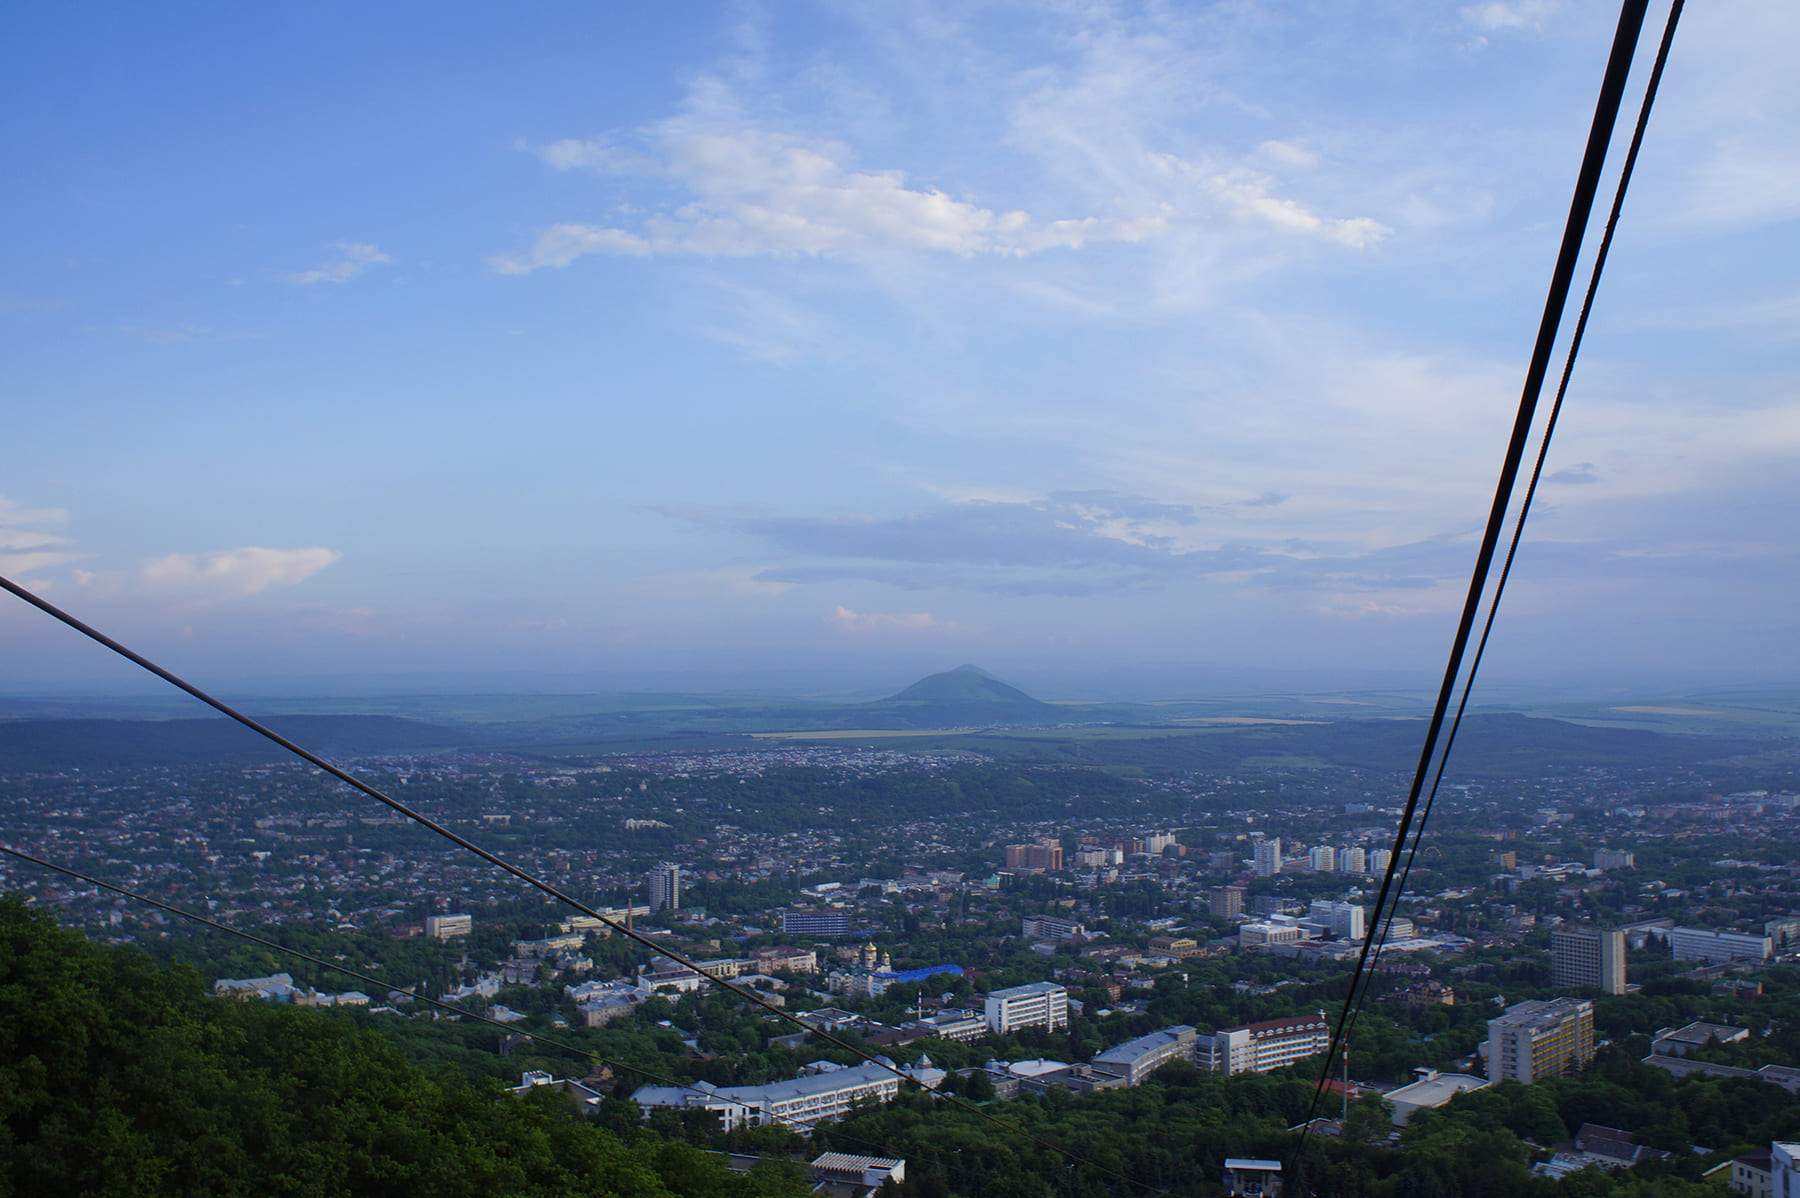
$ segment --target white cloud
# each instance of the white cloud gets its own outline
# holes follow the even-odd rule
[[[602,143],[564,141],[539,152],[558,169],[587,168],[610,174],[657,174],[675,183],[686,202],[645,219],[636,229],[567,222],[549,227],[525,253],[496,256],[490,261],[502,273],[524,273],[547,266],[562,267],[587,254],[680,254],[718,257],[781,256],[847,256],[888,249],[1018,257],[1101,242],[1141,242],[1162,236],[1181,224],[1226,217],[1361,249],[1385,237],[1388,229],[1370,218],[1328,219],[1271,192],[1274,180],[1242,169],[1208,173],[1169,154],[1160,158],[1161,171],[1183,175],[1186,206],[1164,199],[1147,200],[1129,215],[1041,220],[1022,210],[1001,211],[937,190],[911,186],[902,170],[852,170],[845,146],[752,128],[692,131],[671,125],[652,135],[660,156],[651,161]],[[1306,152],[1287,146],[1290,161]]]
[[[841,631],[854,634],[866,634],[890,631],[916,632],[921,631],[964,631],[963,627],[953,622],[939,620],[929,613],[860,613],[838,604],[827,622]]]
[[[300,285],[309,285],[323,282],[342,283],[355,277],[374,265],[391,263],[392,258],[371,243],[336,243],[332,248],[338,251],[336,259],[314,269],[290,275],[288,281]]]
[[[341,555],[338,551],[319,547],[286,550],[249,547],[208,554],[170,554],[143,564],[138,573],[142,583],[155,590],[201,590],[219,598],[237,598],[299,583],[334,563]]]
[[[1546,19],[1555,13],[1560,6],[1550,0],[1515,0],[1511,2],[1491,1],[1465,6],[1460,11],[1464,20],[1485,31],[1518,30],[1541,31]]]
[[[24,507],[0,494],[0,573],[16,578],[32,571],[64,564],[80,556],[68,548],[68,539],[38,530],[44,525],[62,525],[67,519],[67,513],[61,509]]]

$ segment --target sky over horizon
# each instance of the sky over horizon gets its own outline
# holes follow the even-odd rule
[[[0,299],[9,436],[0,441],[0,570],[196,681],[289,675],[519,671],[630,675],[923,673],[971,660],[1012,678],[1216,669],[1439,671],[1520,389],[1617,12],[1607,6],[1516,0],[1469,4],[697,4],[679,11],[551,3],[517,14],[474,5],[43,7],[15,13],[5,56],[8,243]],[[1800,80],[1789,64],[1800,6],[1734,2],[1686,11],[1488,666],[1498,674],[1793,677],[1800,388]],[[12,687],[123,676],[101,654],[10,597],[0,607],[0,649]],[[1652,6],[1600,203],[1604,209],[1667,7]]]

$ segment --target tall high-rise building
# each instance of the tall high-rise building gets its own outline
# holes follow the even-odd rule
[[[1254,871],[1257,877],[1270,877],[1282,873],[1282,843],[1279,837],[1256,842],[1254,849]]]
[[[1006,867],[1010,869],[1028,869],[1058,872],[1064,869],[1063,850],[1057,839],[1045,837],[1033,843],[1007,846],[1005,850]]]
[[[1625,994],[1626,974],[1624,934],[1618,930],[1578,927],[1559,927],[1552,932],[1551,950],[1553,969],[1551,982],[1554,987],[1589,987],[1611,994]]]
[[[1211,914],[1229,918],[1242,914],[1243,908],[1244,888],[1236,886],[1227,886],[1213,889],[1209,895],[1209,908]]]
[[[648,873],[651,912],[680,909],[680,871],[678,866],[664,863]]]
[[[1336,852],[1331,846],[1321,845],[1311,849],[1309,856],[1311,869],[1315,872],[1336,872]]]
[[[1489,1039],[1482,1047],[1490,1083],[1511,1079],[1528,1085],[1539,1079],[1579,1071],[1591,1062],[1595,1053],[1591,1002],[1565,998],[1522,1002],[1506,1009],[1502,1016],[1489,1020]]]
[[[1387,849],[1377,849],[1370,852],[1367,859],[1368,871],[1371,875],[1385,874],[1392,860],[1392,852]]]
[[[1338,868],[1340,872],[1362,874],[1366,872],[1366,857],[1365,850],[1359,847],[1346,847],[1338,853]]]

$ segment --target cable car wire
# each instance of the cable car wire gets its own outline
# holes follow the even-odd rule
[[[1375,905],[1378,929],[1404,859],[1424,788],[1438,754],[1438,744],[1483,597],[1533,423],[1571,285],[1649,0],[1623,0],[1622,6],[1520,400],[1454,640]],[[1321,1096],[1326,1090],[1331,1068],[1343,1041],[1376,938],[1374,928],[1363,942],[1296,1148],[1296,1158],[1303,1149]]]

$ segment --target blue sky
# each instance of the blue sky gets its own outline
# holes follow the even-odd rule
[[[1435,669],[1445,650],[1521,380],[1615,17],[1602,6],[1521,0],[1482,4],[836,4],[633,6],[41,6],[15,14],[4,46],[6,243],[0,293],[8,436],[0,440],[0,569],[196,678],[517,669],[691,679],[699,671],[904,675],[973,660],[1015,677],[1076,679],[1099,668]],[[1800,82],[1788,62],[1800,25],[1795,5],[1694,5],[1684,22],[1491,663],[1501,674],[1792,673],[1800,347]],[[16,684],[115,676],[100,656],[13,602],[0,608],[0,651]],[[1634,107],[1664,10],[1654,9],[1628,104]]]

